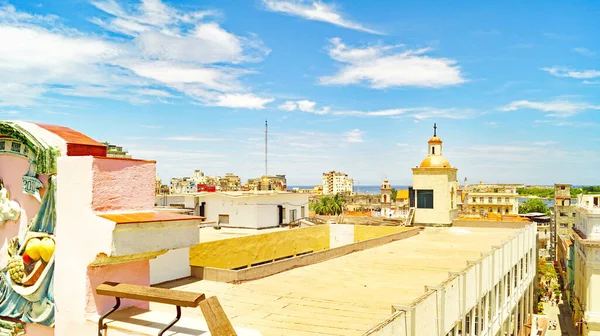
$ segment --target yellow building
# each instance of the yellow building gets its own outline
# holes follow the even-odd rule
[[[481,182],[476,184],[465,186],[465,190],[467,194],[467,201],[466,212],[484,214],[492,212],[499,214],[518,214],[518,197],[517,188],[521,187],[524,185],[514,184],[485,184]]]
[[[434,136],[428,140],[428,155],[417,168],[413,168],[413,184],[411,192],[411,207],[415,207],[414,222],[417,225],[451,225],[453,220],[458,218],[458,213],[457,204],[458,198],[457,190],[459,186],[457,179],[457,168],[452,168],[449,162],[442,154],[442,140],[438,138],[436,132],[437,127],[434,123]]]
[[[573,289],[571,295],[571,305],[574,322],[583,336],[600,336],[600,195],[579,195],[577,205],[575,209],[576,218],[574,227],[570,230],[574,245],[573,267],[574,279]]]

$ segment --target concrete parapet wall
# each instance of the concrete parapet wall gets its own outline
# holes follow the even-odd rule
[[[221,282],[237,282],[253,280],[265,277],[295,268],[310,265],[358,251],[364,250],[386,244],[394,241],[408,238],[416,235],[420,232],[420,228],[401,228],[404,230],[382,236],[346,245],[324,250],[271,263],[240,270],[221,269],[210,267],[196,267],[192,265],[192,276],[202,279]]]
[[[455,227],[465,227],[488,228],[516,228],[514,229],[524,228],[533,222],[504,221],[484,220],[462,220],[458,219],[453,221],[452,226]]]
[[[199,267],[208,267],[228,269],[250,266],[257,263],[266,262],[307,252],[323,250],[329,248],[330,241],[329,226],[324,225],[294,229],[227,239],[202,243],[190,248],[190,266]]]

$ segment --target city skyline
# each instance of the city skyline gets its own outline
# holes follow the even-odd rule
[[[497,183],[600,185],[600,178],[594,169],[600,162],[598,126],[600,122],[600,42],[595,35],[600,4],[550,2],[509,4],[378,1],[376,6],[369,3],[255,0],[231,2],[208,1],[192,4],[181,1],[75,1],[68,4],[56,0],[44,2],[11,1],[0,4],[0,117],[69,126],[100,141],[108,141],[128,150],[134,158],[155,159],[161,180],[190,175],[197,168],[212,176],[233,172],[244,180],[264,174],[264,119],[269,121],[269,175],[286,174],[289,185],[318,185],[323,171],[342,171],[362,185],[379,185],[386,178],[394,185],[411,185],[411,171],[427,154],[426,147],[435,121],[444,144],[444,155],[458,171],[458,181]]]

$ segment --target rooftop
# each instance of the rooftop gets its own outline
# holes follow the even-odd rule
[[[455,272],[467,268],[467,261],[480,259],[481,252],[491,251],[492,246],[500,244],[519,230],[504,228],[427,228],[416,236],[312,265],[298,268],[257,280],[238,284],[221,283],[204,280],[182,280],[168,284],[169,288],[206,293],[208,297],[216,294],[234,326],[256,329],[267,335],[359,335],[391,315],[391,305],[407,305],[424,294],[424,285],[437,285],[448,278],[448,272]],[[159,304],[151,304],[151,310],[170,312],[172,307]],[[184,315],[195,315],[202,318],[198,309],[189,309]]]

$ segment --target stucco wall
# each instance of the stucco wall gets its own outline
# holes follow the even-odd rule
[[[104,158],[95,158],[93,161],[93,182],[92,186],[93,194],[92,207],[94,211],[104,211],[102,212],[124,210],[132,212],[135,211],[152,210],[155,202],[155,187],[156,165],[155,161],[147,161],[126,159]]]
[[[348,224],[332,224],[334,225],[329,225],[330,229],[330,248],[338,247],[339,246],[343,246],[355,242],[355,226]]]
[[[383,226],[354,225],[354,242],[358,242],[390,234],[405,231],[409,229],[405,227]]]
[[[434,194],[433,209],[421,209],[417,208],[415,212],[414,223],[419,224],[450,224],[451,220],[450,216],[451,204],[450,191],[455,179],[456,173],[447,169],[431,169],[423,168],[413,170],[413,188],[418,192],[418,190],[433,190]],[[454,205],[456,208],[456,190],[455,193],[455,200]]]
[[[326,224],[312,227],[301,228],[234,238],[202,243],[190,248],[190,266],[204,266],[229,269],[246,266],[283,257],[292,256],[303,252],[323,250],[329,248],[330,239],[329,234],[329,228]]]
[[[183,248],[169,251],[164,254],[159,256],[155,259],[151,259],[149,263],[150,267],[150,284],[155,284],[163,282],[182,278],[190,276],[191,274],[189,262],[190,248]]]

